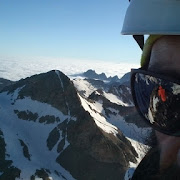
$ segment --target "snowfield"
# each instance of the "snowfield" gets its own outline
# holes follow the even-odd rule
[[[61,112],[50,105],[36,101],[34,101],[30,98],[26,97],[23,99],[16,99],[21,88],[16,90],[13,94],[7,94],[7,92],[0,93],[0,103],[1,101],[0,110],[0,128],[3,132],[6,145],[6,159],[14,161],[12,165],[20,169],[21,171],[20,179],[28,180],[30,176],[34,174],[36,170],[41,168],[48,169],[51,173],[51,177],[55,180],[64,180],[63,176],[59,176],[54,172],[57,171],[61,175],[63,175],[66,179],[71,180],[75,179],[66,170],[57,163],[56,164],[56,159],[59,154],[57,152],[57,145],[50,151],[47,146],[47,139],[50,132],[56,127],[58,123],[56,122],[52,124],[39,123],[37,118],[37,122],[30,121],[19,119],[13,110],[25,111],[27,110],[33,113],[37,113],[39,117],[47,115],[52,115],[60,118],[60,122],[62,122],[70,117],[66,116]],[[19,141],[19,139],[23,141],[27,145],[29,152],[30,156],[30,160],[23,156],[23,149]],[[69,144],[66,138],[65,149]],[[61,137],[59,141],[63,138]]]

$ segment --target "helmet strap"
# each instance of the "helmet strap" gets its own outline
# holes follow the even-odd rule
[[[143,50],[144,44],[144,36],[142,35],[133,35],[133,37],[136,41],[141,49],[142,50]]]

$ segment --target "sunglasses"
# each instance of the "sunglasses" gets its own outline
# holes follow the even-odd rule
[[[147,123],[156,130],[166,134],[176,136],[180,136],[180,81],[176,79],[167,77],[163,75],[155,73],[140,69],[131,69],[131,89],[134,102],[137,109],[140,114]]]

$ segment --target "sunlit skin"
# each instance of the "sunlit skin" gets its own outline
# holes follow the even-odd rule
[[[163,36],[163,37],[157,40],[153,46],[148,70],[153,71],[162,74],[180,79],[180,36]],[[160,171],[162,171],[170,166],[175,163],[176,163],[180,166],[180,137],[177,137],[166,135],[162,133],[156,131],[156,134],[160,150]]]

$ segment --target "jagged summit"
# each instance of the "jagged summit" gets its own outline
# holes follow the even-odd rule
[[[116,82],[120,82],[120,80],[117,75],[113,77],[109,76],[111,77],[107,77],[105,73],[104,72],[100,74],[97,74],[95,71],[95,70],[90,69],[85,72],[80,74],[70,75],[73,77],[80,77],[78,76],[84,77],[88,79],[100,80],[103,81],[111,83]]]
[[[31,99],[39,101],[45,103],[50,104],[61,111],[66,115],[71,112],[72,117],[75,113],[74,112],[78,111],[77,107],[72,104],[72,100],[73,100],[75,104],[80,103],[78,98],[77,97],[77,93],[72,83],[68,77],[61,72],[56,70],[53,70],[46,73],[44,73],[37,75],[32,76],[21,80],[11,86],[6,87],[3,91],[8,91],[8,93],[12,93],[18,88],[20,88],[19,93],[17,98],[19,99],[23,99],[25,97],[31,97]]]
[[[94,71],[96,70],[88,70],[81,75],[89,79],[95,79],[104,81],[115,82],[119,81],[119,79],[117,75],[113,77],[109,76],[111,77],[107,77],[105,73],[98,74]]]
[[[105,74],[105,73],[98,74],[94,71],[96,70],[88,70],[82,74],[84,76],[88,78],[93,79],[107,80],[108,79]]]

